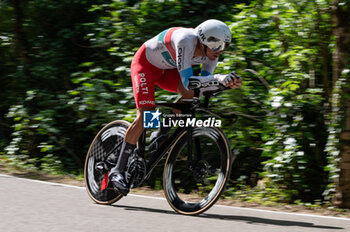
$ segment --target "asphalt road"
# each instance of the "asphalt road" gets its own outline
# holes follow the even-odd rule
[[[166,199],[131,194],[127,197],[122,199],[111,206],[104,206],[96,204],[90,199],[84,188],[47,182],[29,180],[0,174],[0,231],[8,232],[17,231],[31,231],[35,232],[48,231],[68,232],[73,231],[115,231],[142,232],[157,231],[161,232],[176,231],[186,231],[217,232],[222,231],[257,232],[326,232],[330,231],[335,232],[350,232],[350,219],[269,211],[216,205],[205,213],[198,216],[185,216],[175,213],[168,205]]]

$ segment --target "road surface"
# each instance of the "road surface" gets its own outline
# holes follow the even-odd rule
[[[91,200],[83,187],[79,187],[20,178],[0,174],[0,231],[49,232],[92,231],[90,232],[107,231],[149,232],[153,231],[166,232],[206,231],[215,232],[225,231],[252,232],[329,232],[350,232],[350,219],[341,218],[278,212],[216,205],[205,213],[198,216],[185,216],[175,213],[170,207],[165,199],[131,194],[110,206],[97,205]]]

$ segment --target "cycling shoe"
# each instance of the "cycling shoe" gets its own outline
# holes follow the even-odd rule
[[[117,173],[119,174],[114,175],[110,178],[110,182],[113,187],[124,196],[126,196],[129,192],[129,188],[126,182],[125,178],[123,174]]]

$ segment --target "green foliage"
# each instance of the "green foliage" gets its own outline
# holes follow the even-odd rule
[[[243,73],[244,86],[234,94],[225,97],[224,104],[229,108],[234,109],[244,115],[244,119],[232,127],[227,128],[227,132],[232,139],[234,149],[238,150],[238,161],[236,170],[245,166],[249,171],[240,170],[238,174],[248,176],[247,183],[251,183],[254,172],[260,172],[260,177],[267,177],[273,185],[286,193],[285,200],[292,202],[296,199],[300,198],[306,201],[322,199],[322,194],[328,182],[327,173],[323,168],[327,161],[327,154],[324,150],[327,138],[326,118],[327,113],[323,107],[327,100],[326,91],[322,77],[331,73],[321,73],[321,70],[329,70],[328,64],[322,63],[322,59],[329,59],[330,53],[324,48],[329,46],[331,33],[329,25],[330,15],[322,11],[327,5],[327,1],[267,1],[256,1],[249,5],[237,5],[241,12],[233,17],[232,29],[235,49],[232,53],[226,54],[220,72],[225,72],[225,67],[233,68],[239,73]],[[252,168],[246,166],[252,163]],[[258,165],[262,161],[263,167]]]
[[[1,58],[1,96],[4,100],[0,105],[0,130],[1,138],[0,143],[2,154],[8,155],[15,159],[19,157],[24,163],[28,162],[40,169],[42,163],[47,161],[41,159],[50,154],[62,162],[65,171],[76,172],[82,167],[84,158],[80,147],[88,146],[82,141],[91,140],[91,136],[78,129],[74,126],[76,119],[74,112],[69,104],[70,96],[67,92],[73,88],[70,78],[71,73],[78,71],[79,65],[91,57],[91,50],[83,37],[88,33],[89,27],[83,25],[84,22],[91,22],[98,18],[99,14],[92,15],[87,12],[92,3],[100,3],[96,1],[62,1],[58,2],[42,1],[18,1],[14,2],[6,2],[0,10],[0,16],[7,15],[7,19],[1,22],[1,43],[0,50],[2,54]],[[49,150],[41,147],[52,146]]]

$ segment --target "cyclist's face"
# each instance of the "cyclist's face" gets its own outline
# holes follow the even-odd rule
[[[208,47],[207,48],[206,54],[207,56],[210,60],[215,60],[224,52],[222,51],[214,51]]]

